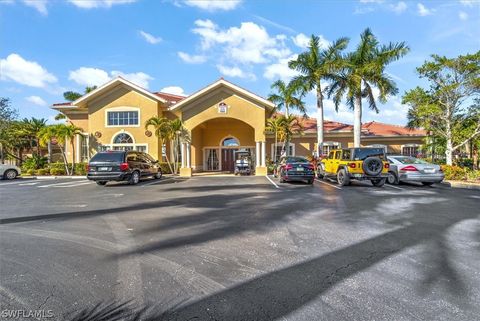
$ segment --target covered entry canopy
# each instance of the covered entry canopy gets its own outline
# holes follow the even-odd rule
[[[229,138],[237,140],[239,144],[238,148],[250,148],[253,157],[256,161],[255,168],[257,175],[266,175],[265,154],[265,121],[272,113],[275,107],[273,103],[225,80],[221,79],[208,86],[169,108],[169,110],[182,120],[186,129],[191,133],[191,143],[185,143],[182,147],[182,164],[181,175],[186,176],[192,175],[192,171],[231,169],[232,158],[229,152],[224,150],[235,148],[233,146],[222,146],[225,139]],[[214,162],[219,161],[219,166],[211,166],[212,158]]]

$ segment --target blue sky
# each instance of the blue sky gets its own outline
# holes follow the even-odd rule
[[[270,84],[278,78],[287,80],[294,74],[286,67],[287,61],[304,50],[307,36],[317,34],[325,45],[343,35],[351,39],[350,49],[356,45],[360,33],[369,26],[382,43],[404,41],[412,48],[407,56],[389,66],[387,70],[399,87],[399,95],[390,98],[388,103],[380,106],[380,115],[364,109],[363,122],[373,120],[404,125],[407,107],[402,105],[400,96],[407,90],[423,83],[415,74],[415,69],[433,53],[450,56],[475,52],[480,49],[480,2],[468,0],[458,1],[399,1],[377,0],[342,1],[299,0],[232,0],[228,1],[188,0],[0,0],[0,96],[11,98],[14,107],[19,110],[21,117],[44,117],[52,120],[56,112],[49,108],[51,104],[63,101],[62,92],[68,90],[82,91],[86,85],[98,85],[117,75],[121,75],[153,91],[165,90],[174,93],[191,93],[222,77],[263,96],[271,93]],[[344,105],[337,114],[331,101],[326,101],[326,119],[352,123],[352,113]],[[315,116],[315,101],[313,95],[307,95],[306,100],[310,115]]]

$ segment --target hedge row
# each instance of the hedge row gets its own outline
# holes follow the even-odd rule
[[[461,180],[476,181],[480,181],[480,170],[472,170],[468,168],[454,165],[452,166],[446,165],[442,165],[441,167],[445,175],[445,179],[448,180]]]

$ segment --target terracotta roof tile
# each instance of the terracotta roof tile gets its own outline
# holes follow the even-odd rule
[[[176,103],[186,98],[188,96],[184,96],[167,93],[161,92],[154,92],[154,94],[170,102],[172,102]]]

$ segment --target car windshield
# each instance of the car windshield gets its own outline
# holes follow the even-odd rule
[[[403,164],[429,164],[429,163],[420,159],[414,157],[404,156],[401,156],[397,157],[391,157]]]
[[[309,162],[306,158],[300,157],[287,157],[285,161],[287,163],[307,163]]]
[[[385,150],[382,148],[355,148],[353,149],[354,159],[357,160],[364,160],[369,157],[378,157],[382,159],[384,159],[385,155]]]
[[[94,155],[90,161],[91,162],[123,162],[124,157],[124,153],[122,152],[102,152]]]

